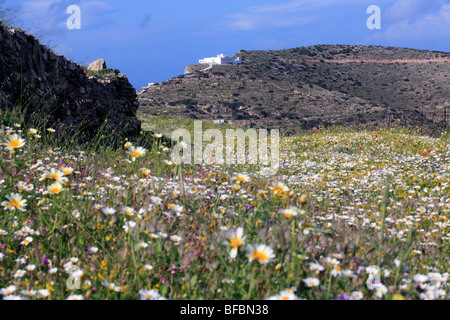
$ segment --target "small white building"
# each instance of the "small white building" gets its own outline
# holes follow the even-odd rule
[[[199,64],[208,64],[212,65],[213,64],[240,64],[241,62],[240,57],[236,58],[236,59],[228,57],[227,55],[222,54],[218,54],[217,57],[206,58],[202,59],[199,60]]]
[[[217,120],[213,120],[213,123],[216,124],[221,124],[225,123],[225,120],[221,119]]]

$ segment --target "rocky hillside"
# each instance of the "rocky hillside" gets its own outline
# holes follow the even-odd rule
[[[138,104],[136,92],[126,77],[117,70],[103,70],[89,74],[83,67],[69,60],[40,44],[36,38],[21,31],[0,27],[0,108],[9,108],[20,106],[26,114],[25,121],[45,121],[45,125],[52,127],[61,133],[76,130],[78,136],[83,136],[86,141],[101,129],[108,133],[114,132],[130,135],[138,133],[141,127],[140,121],[136,117]]]
[[[345,125],[376,125],[398,123],[405,125],[418,124],[432,127],[434,122],[444,121],[444,108],[450,106],[450,53],[377,46],[357,46],[326,45],[275,51],[240,51],[234,57],[241,57],[242,65],[214,65],[211,69],[206,65],[191,65],[186,68],[185,74],[138,91],[140,106],[137,114],[152,115],[165,111],[176,116],[203,119],[224,119],[234,123],[266,127],[279,127],[289,131],[336,124]]]

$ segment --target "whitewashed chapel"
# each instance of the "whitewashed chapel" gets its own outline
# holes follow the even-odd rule
[[[206,58],[202,59],[199,60],[199,64],[240,64],[241,62],[240,57],[236,58],[231,58],[226,55],[222,54],[218,54],[217,57]]]

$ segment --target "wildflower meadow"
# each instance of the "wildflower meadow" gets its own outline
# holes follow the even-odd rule
[[[170,133],[158,118],[153,120],[153,144],[148,148],[124,139],[114,148],[94,142],[80,146],[57,136],[54,128],[26,126],[23,122],[2,112],[1,117],[0,205],[0,295],[2,299],[59,300],[141,299],[146,300],[238,300],[245,299],[296,300],[332,299],[347,300],[432,300],[449,298],[450,150],[448,132],[434,138],[409,128],[384,128],[376,130],[353,130],[346,128],[319,129],[280,138],[280,167],[277,175],[263,176],[258,165],[222,164],[173,165],[170,147],[163,138]]]

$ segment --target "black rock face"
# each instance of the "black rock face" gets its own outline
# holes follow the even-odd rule
[[[0,106],[8,108],[20,105],[26,114],[25,119],[34,123],[40,122],[48,127],[52,127],[61,134],[76,134],[86,140],[95,135],[99,130],[132,136],[138,134],[141,129],[141,123],[136,117],[136,112],[139,105],[135,90],[129,82],[126,76],[121,74],[116,70],[111,70],[112,76],[101,80],[88,76],[84,68],[40,44],[36,38],[21,31],[12,29],[8,30],[0,28]]]

